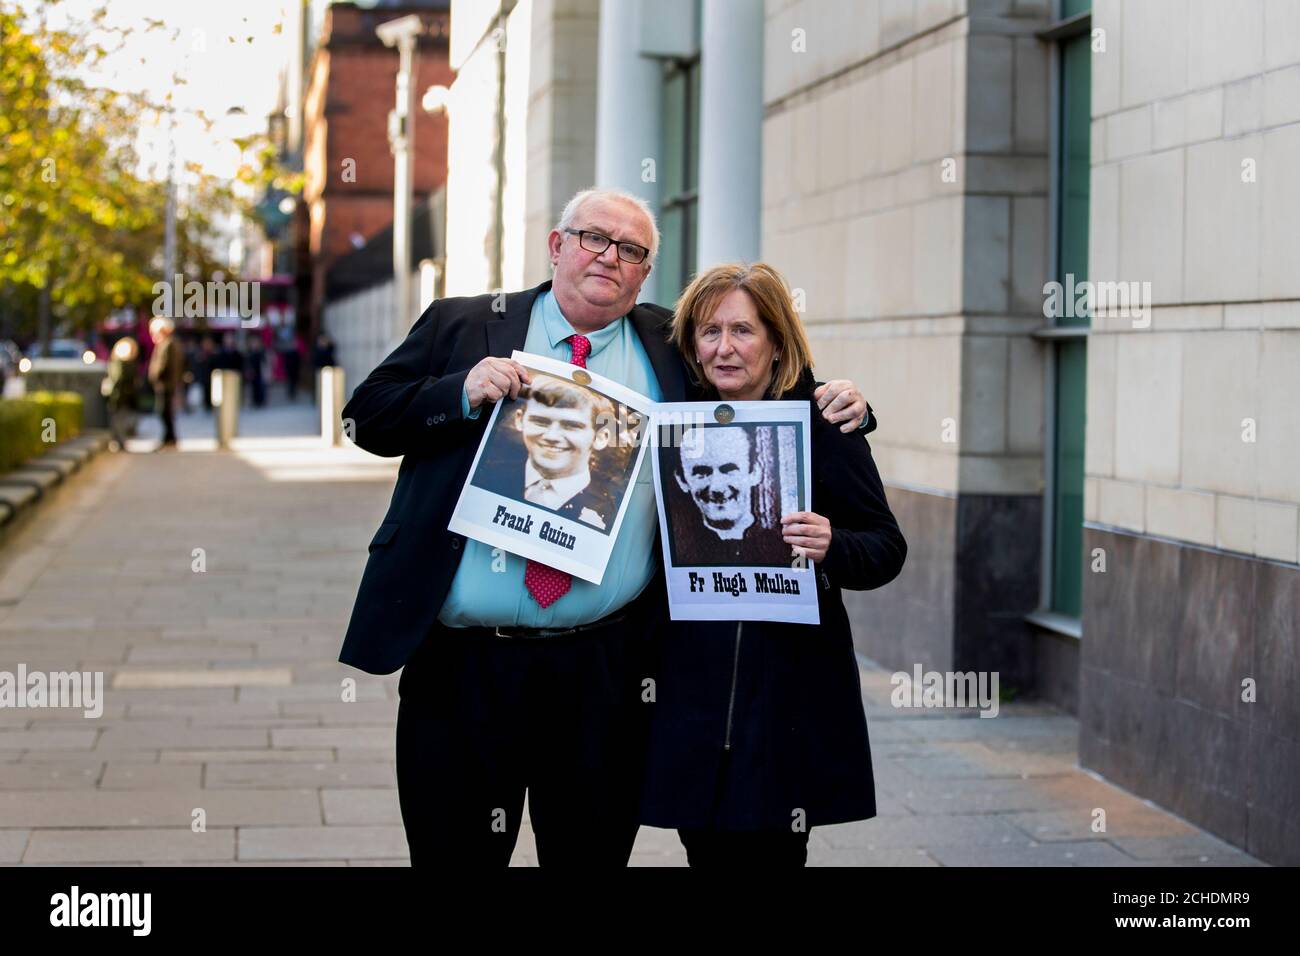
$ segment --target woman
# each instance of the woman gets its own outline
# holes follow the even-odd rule
[[[691,866],[803,866],[810,827],[873,817],[876,812],[869,743],[850,628],[839,590],[882,587],[900,573],[907,546],[890,510],[865,438],[825,422],[813,402],[814,381],[810,348],[783,278],[762,263],[722,265],[695,277],[676,305],[671,334],[700,386],[700,400],[809,400],[812,466],[810,511],[782,515],[783,542],[815,564],[821,624],[815,626],[766,622],[670,622],[665,618],[656,626],[660,655],[642,817],[644,825],[677,828]]]

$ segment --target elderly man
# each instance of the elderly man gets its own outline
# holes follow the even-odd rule
[[[149,324],[150,337],[154,345],[148,368],[148,379],[155,391],[155,402],[159,412],[163,429],[162,441],[155,451],[175,449],[177,442],[174,421],[174,407],[185,369],[184,353],[174,338],[174,324],[170,318],[156,317]]]
[[[691,399],[686,367],[666,338],[667,310],[635,301],[653,263],[659,239],[653,216],[641,200],[617,191],[584,191],[570,200],[548,240],[554,278],[529,291],[436,301],[420,316],[403,343],[360,384],[341,413],[359,446],[381,456],[404,456],[388,513],[374,538],[339,660],[370,673],[385,674],[403,667],[397,728],[397,770],[400,803],[413,865],[505,866],[516,843],[526,790],[540,865],[625,866],[635,837],[639,776],[644,753],[645,610],[662,599],[662,588],[650,585],[659,568],[654,497],[647,461],[639,475],[600,586],[450,532],[447,525],[488,418],[483,409],[531,383],[527,370],[507,357],[517,349],[586,367],[658,402]],[[849,383],[832,383],[821,396],[827,418],[852,426],[868,408]]]

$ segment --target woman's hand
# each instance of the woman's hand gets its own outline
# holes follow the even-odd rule
[[[821,562],[825,558],[832,536],[832,530],[828,519],[813,512],[801,511],[785,515],[781,518],[784,541],[794,547],[797,553],[804,555],[813,562]]]

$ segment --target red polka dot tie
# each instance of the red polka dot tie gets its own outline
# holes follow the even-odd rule
[[[591,349],[591,345],[590,341],[586,336],[575,334],[567,338],[571,345],[572,355],[571,362],[576,365],[582,368],[586,368],[586,360],[590,353]]]
[[[527,560],[524,580],[527,590],[542,609],[547,608],[570,590],[572,577],[567,573],[532,560]],[[587,357],[592,349],[588,337],[576,334],[569,337],[572,351],[572,364],[585,368]]]

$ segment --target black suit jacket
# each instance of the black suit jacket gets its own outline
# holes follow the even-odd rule
[[[368,558],[339,659],[368,673],[387,675],[403,667],[436,622],[463,552],[464,537],[447,530],[450,517],[490,415],[467,420],[461,416],[461,396],[468,371],[486,356],[506,357],[524,346],[534,299],[552,285],[549,281],[531,290],[505,295],[504,311],[493,311],[494,295],[437,300],[421,315],[402,344],[357,387],[341,415],[352,422],[355,444],[379,456],[404,456],[388,511],[370,544]],[[629,316],[651,363],[665,401],[688,401],[688,378],[684,363],[666,338],[670,312],[654,305],[635,305]]]

